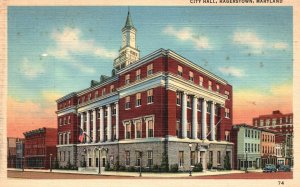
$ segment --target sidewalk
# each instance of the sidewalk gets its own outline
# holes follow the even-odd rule
[[[181,173],[183,172],[173,173],[153,173],[143,172],[141,177],[151,177],[168,178],[185,177],[190,176],[188,172]],[[206,170],[208,171],[200,172],[192,172],[192,176],[203,176],[222,175],[238,173],[245,173],[245,171],[238,170],[222,171],[212,170],[214,171]],[[107,171],[103,171],[102,170],[101,175],[114,176],[128,176],[139,177],[139,173],[137,172],[125,172]],[[52,172],[55,173],[66,173],[75,174],[94,175],[98,175],[98,172],[92,171],[84,171],[84,172],[76,170],[59,170],[53,169]],[[26,169],[23,171],[35,172],[50,172],[50,170],[27,169]],[[22,171],[21,169],[8,168],[7,170],[16,171]],[[251,170],[247,172],[263,172],[261,171],[263,170],[260,169],[256,170]]]

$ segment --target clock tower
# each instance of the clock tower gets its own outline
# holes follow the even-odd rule
[[[130,64],[131,64],[139,60],[139,51],[136,47],[136,33],[137,31],[133,24],[130,13],[129,9],[128,12],[127,17],[125,25],[122,29],[122,45],[120,50],[119,51],[119,55],[114,61],[114,68],[118,70],[122,69]]]

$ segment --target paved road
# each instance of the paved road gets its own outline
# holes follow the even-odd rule
[[[16,178],[37,179],[124,179],[128,178],[151,179],[165,179],[161,177],[144,177],[138,178],[140,177],[120,176],[101,176],[95,175],[79,174],[57,173],[34,172],[24,171],[26,172],[16,171],[8,171],[8,177],[11,178]],[[173,178],[167,177],[165,178],[174,179],[293,179],[293,172],[289,172],[265,173],[252,172],[248,173],[242,173],[226,174],[222,175],[206,176],[201,176],[183,177]]]
[[[25,172],[17,171],[7,171],[7,174],[8,178],[17,178],[36,179],[117,179],[132,178],[134,177],[114,176],[103,176],[84,174],[77,174],[61,173],[57,173],[39,172],[23,171]]]
[[[237,173],[220,175],[210,176],[201,176],[191,177],[194,179],[293,179],[293,172],[285,172],[267,173],[254,172],[251,172],[247,173]],[[184,178],[188,178],[190,177],[186,177]]]

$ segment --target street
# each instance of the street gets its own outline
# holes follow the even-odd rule
[[[105,175],[83,174],[60,173],[56,173],[52,172],[53,173],[43,172],[37,172],[27,171],[23,172],[19,171],[7,171],[7,174],[8,178],[13,178],[36,179],[128,179],[132,178],[147,179],[293,179],[293,172],[287,172],[265,173],[258,172],[240,173],[235,173],[219,175],[203,176],[193,176],[189,177],[188,172],[186,177],[182,177],[182,175],[179,177],[142,177],[140,178],[136,176],[137,177],[129,176],[118,176],[110,175],[112,176]]]

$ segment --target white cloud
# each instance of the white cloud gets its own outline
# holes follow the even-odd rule
[[[45,73],[45,69],[43,65],[44,64],[38,64],[28,60],[29,59],[25,57],[25,59],[24,57],[21,63],[21,73],[23,73],[27,78],[32,79],[33,79],[42,74]]]
[[[244,70],[233,67],[221,67],[220,66],[219,71],[226,75],[228,75],[236,77],[240,77],[245,76]]]
[[[258,37],[255,33],[249,32],[235,32],[233,38],[233,40],[235,43],[243,45],[248,46],[255,49],[261,49],[265,43],[265,41]]]
[[[288,48],[288,44],[285,42],[277,42],[273,44],[273,48],[276,49],[287,49]]]
[[[100,45],[96,44],[93,40],[82,39],[82,35],[80,30],[76,28],[65,27],[62,31],[56,31],[52,33],[52,38],[53,38],[55,42],[55,46],[52,47],[48,49],[47,54],[54,56],[57,58],[71,60],[75,58],[73,57],[79,54],[83,54],[92,55],[103,58],[112,59],[116,57],[117,56],[116,52],[106,49]]]
[[[199,49],[210,49],[211,47],[209,40],[207,37],[204,37],[196,36],[196,34],[194,34],[192,29],[185,27],[181,29],[174,28],[173,26],[167,26],[163,31],[165,34],[173,36],[179,40],[184,41],[192,42],[198,50]]]

